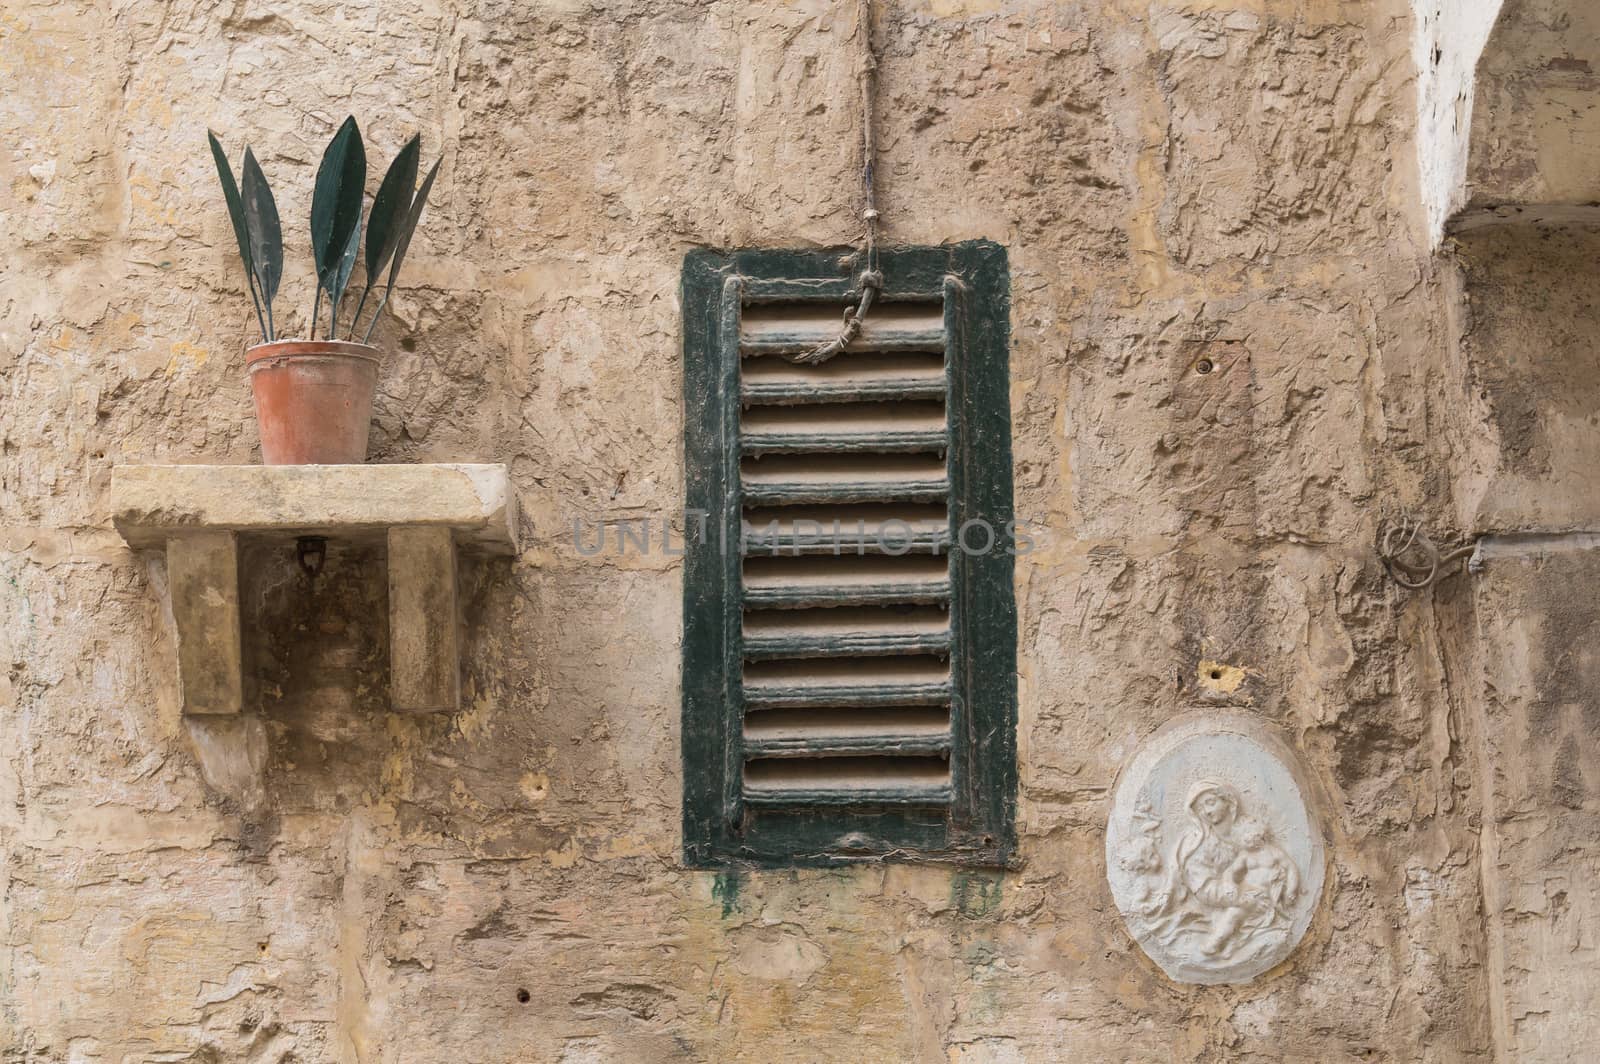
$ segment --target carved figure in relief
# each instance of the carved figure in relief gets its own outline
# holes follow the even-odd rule
[[[1120,864],[1136,877],[1132,907],[1139,915],[1150,916],[1158,913],[1165,901],[1160,874],[1164,866],[1160,853],[1160,823],[1147,797],[1140,800],[1133,814],[1139,832],[1124,846],[1120,856]]]
[[[1152,844],[1160,833],[1160,822],[1143,802],[1138,814],[1144,825],[1128,856],[1134,862],[1125,866],[1145,877],[1136,906],[1155,938],[1173,951],[1189,955],[1195,963],[1232,964],[1276,944],[1291,928],[1293,904],[1299,896],[1301,876],[1292,859],[1275,843],[1267,824],[1244,815],[1239,791],[1226,782],[1204,778],[1190,787],[1184,806],[1193,825],[1176,841],[1162,878],[1159,857],[1150,862]]]

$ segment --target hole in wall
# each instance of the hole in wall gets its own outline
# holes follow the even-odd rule
[[[516,1000],[521,1004],[526,1004],[530,1002],[531,998],[530,992],[524,988],[519,988],[516,992]]]
[[[1201,690],[1213,695],[1233,695],[1238,692],[1248,676],[1249,670],[1245,667],[1217,660],[1202,660],[1198,665],[1195,676]]]
[[[1210,374],[1215,368],[1214,362],[1208,358],[1201,358],[1195,364],[1195,370],[1198,374],[1205,375]]]

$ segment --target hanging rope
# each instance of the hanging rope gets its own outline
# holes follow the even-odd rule
[[[872,40],[871,0],[859,0],[856,33],[861,51],[858,75],[862,117],[862,173],[864,206],[862,216],[865,226],[864,267],[859,280],[861,292],[858,305],[846,309],[840,331],[835,338],[809,351],[790,356],[790,361],[807,365],[818,365],[834,357],[859,336],[865,318],[883,284],[883,277],[878,264],[877,234],[879,213],[876,207],[874,187],[875,138],[874,121],[877,59]]]
[[[1424,531],[1421,522],[1402,515],[1396,522],[1387,526],[1381,536],[1378,548],[1379,555],[1392,579],[1406,590],[1421,590],[1431,586],[1440,578],[1444,567],[1473,553],[1477,541],[1459,547],[1441,555]]]

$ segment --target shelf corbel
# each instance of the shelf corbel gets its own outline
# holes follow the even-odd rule
[[[359,540],[384,537],[388,556],[391,705],[401,712],[449,712],[459,708],[457,550],[513,555],[518,551],[517,511],[506,466],[483,464],[410,465],[270,466],[136,465],[115,467],[111,491],[114,524],[132,549],[166,551],[172,612],[177,630],[179,681],[186,715],[238,714],[244,707],[238,558],[240,538]]]

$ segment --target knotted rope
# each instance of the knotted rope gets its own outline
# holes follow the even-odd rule
[[[874,122],[877,58],[872,41],[871,0],[859,0],[856,35],[859,41],[860,57],[858,74],[862,116],[862,173],[864,205],[862,217],[865,224],[864,267],[859,280],[861,292],[858,305],[845,310],[841,329],[836,337],[809,351],[790,356],[790,361],[807,365],[818,365],[834,357],[859,336],[866,316],[883,284],[883,277],[878,264],[877,234],[879,213],[876,207],[874,188],[875,136]]]

